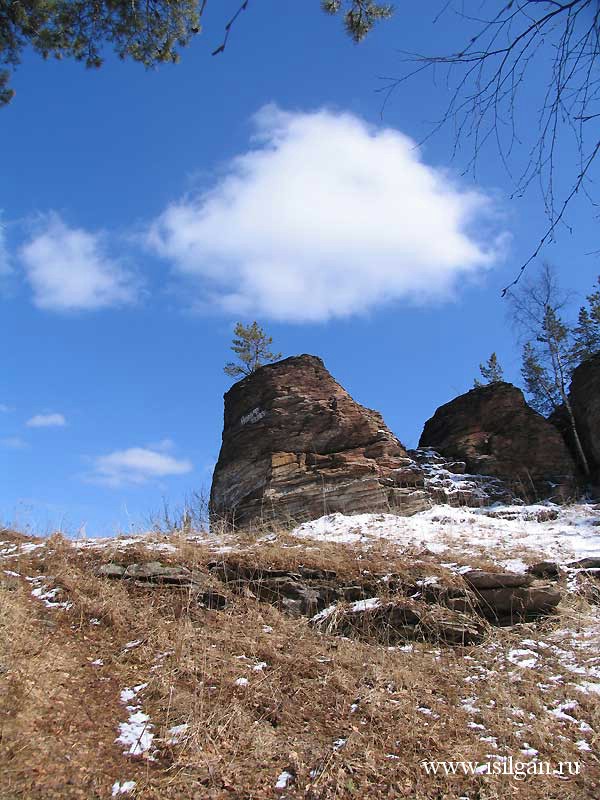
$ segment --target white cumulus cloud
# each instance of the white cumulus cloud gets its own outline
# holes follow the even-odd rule
[[[26,423],[26,427],[63,427],[67,424],[64,415],[59,413],[50,413],[48,414],[37,414],[30,418]]]
[[[147,448],[134,447],[128,449],[120,450],[98,457],[94,460],[94,469],[88,480],[114,487],[129,484],[142,484],[154,479],[189,473],[194,467],[189,460],[180,460],[168,454]]]
[[[501,237],[490,233],[494,206],[483,192],[457,184],[447,172],[425,165],[414,141],[395,129],[371,126],[352,114],[324,110],[308,113],[285,112],[270,104],[254,116],[256,134],[248,151],[234,158],[211,190],[170,204],[150,228],[146,239],[151,248],[172,263],[177,272],[200,281],[199,302],[239,315],[252,315],[292,321],[315,321],[361,313],[388,302],[402,300],[423,302],[450,296],[460,278],[488,269],[497,258]]]
[[[106,255],[104,235],[67,226],[56,213],[51,213],[42,218],[37,231],[20,249],[19,254],[28,281],[33,291],[33,302],[38,308],[60,312],[93,310],[132,303],[137,299],[138,287],[132,274],[117,262]]]

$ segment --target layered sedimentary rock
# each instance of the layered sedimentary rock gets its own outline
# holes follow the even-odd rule
[[[392,511],[402,514],[414,513],[430,506],[422,470],[408,455],[406,450],[385,424],[380,414],[359,404],[335,381],[318,357],[303,354],[266,365],[237,383],[225,394],[224,425],[221,451],[213,476],[210,505],[212,518],[224,519],[240,527],[261,521],[303,521],[334,512],[350,513]]]
[[[585,453],[596,479],[600,478],[600,354],[597,355],[583,362],[573,373],[570,395],[570,399],[577,426],[577,430]]]
[[[500,382],[476,388],[440,407],[426,423],[419,444],[420,448],[433,448],[445,457],[465,462],[468,472],[494,476],[505,481],[516,495],[531,500],[548,496],[560,501],[575,491],[576,466],[563,439],[555,427],[527,405],[521,391],[511,384]]]

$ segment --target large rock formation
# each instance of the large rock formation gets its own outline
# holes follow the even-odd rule
[[[464,461],[469,472],[495,476],[504,480],[516,495],[529,500],[550,497],[560,500],[572,494],[575,489],[575,464],[559,432],[555,427],[527,405],[521,391],[511,384],[500,382],[473,389],[439,408],[431,419],[426,422],[419,444],[420,448],[433,448],[446,457]]]
[[[600,353],[585,361],[574,370],[570,392],[570,400],[576,422],[578,432],[584,451],[597,481],[600,476]]]
[[[213,476],[210,505],[212,518],[223,518],[239,527],[262,520],[301,521],[334,512],[350,513],[392,511],[402,514],[415,513],[430,505],[421,468],[412,461],[403,446],[387,427],[380,414],[360,405],[335,381],[318,357],[302,355],[266,365],[237,383],[225,394],[224,425],[221,451]]]

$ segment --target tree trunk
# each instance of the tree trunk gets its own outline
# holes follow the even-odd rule
[[[575,447],[579,458],[580,464],[586,477],[590,478],[590,468],[581,443],[577,429],[575,420],[571,405],[567,395],[563,392],[563,399],[566,410],[568,414]]]

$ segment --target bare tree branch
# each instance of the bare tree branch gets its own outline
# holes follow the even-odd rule
[[[476,17],[465,14],[457,0],[447,0],[442,13],[453,11],[467,23],[475,25],[475,33],[462,49],[454,53],[434,56],[403,52],[403,63],[410,66],[401,77],[383,79],[384,109],[392,93],[424,71],[431,71],[435,79],[439,70],[445,70],[449,99],[444,112],[423,139],[422,144],[449,124],[454,130],[453,159],[465,140],[473,144],[465,170],[474,172],[483,149],[490,141],[494,143],[503,165],[514,184],[513,198],[522,196],[535,181],[539,183],[549,224],[531,255],[522,265],[514,281],[502,291],[502,296],[517,283],[527,267],[555,235],[558,225],[567,225],[566,214],[575,196],[580,192],[596,205],[592,193],[592,174],[600,148],[599,123],[600,111],[600,3],[596,0],[507,0],[488,17]],[[536,126],[526,129],[521,114],[524,103],[530,113],[531,100],[523,91],[534,69],[541,69],[546,76],[546,90],[540,100]],[[557,165],[564,152],[561,145],[569,139],[575,145],[576,165],[570,187],[566,190],[557,188]],[[525,161],[524,169],[514,172],[517,149]]]
[[[225,26],[225,33],[224,38],[220,46],[215,49],[212,53],[213,56],[217,55],[225,51],[231,30],[240,14],[247,9],[249,0],[244,0],[244,1],[232,17]]]

